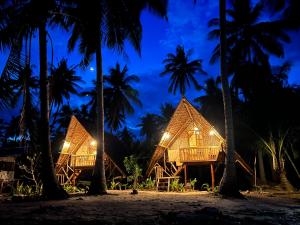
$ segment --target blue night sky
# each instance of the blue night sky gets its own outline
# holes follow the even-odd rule
[[[158,113],[160,105],[166,102],[170,102],[176,105],[180,99],[179,95],[173,95],[167,92],[168,86],[168,77],[161,78],[159,74],[163,69],[162,62],[168,52],[174,52],[177,44],[184,45],[185,49],[193,49],[192,59],[198,58],[203,60],[203,69],[208,72],[208,76],[199,75],[198,79],[200,83],[210,76],[217,76],[219,72],[219,64],[211,65],[208,62],[212,51],[216,44],[216,41],[208,41],[207,36],[209,29],[206,24],[211,18],[218,17],[218,1],[200,0],[194,6],[193,1],[177,0],[173,0],[169,2],[168,17],[168,21],[163,20],[153,15],[148,12],[144,12],[142,16],[143,31],[142,48],[142,55],[140,58],[130,45],[126,44],[126,49],[127,57],[118,54],[117,52],[104,48],[103,53],[103,60],[104,74],[106,74],[109,68],[114,66],[118,61],[123,67],[126,63],[129,69],[129,74],[137,74],[140,78],[140,83],[134,85],[139,92],[143,104],[142,108],[136,109],[136,113],[127,119],[127,126],[133,129],[137,129],[137,125],[141,116],[148,112],[154,113]],[[298,73],[300,70],[300,44],[298,40],[299,33],[291,33],[292,43],[285,45],[286,55],[284,59],[271,58],[272,64],[277,65],[287,60],[292,61],[292,69],[290,72],[289,83],[294,84],[300,84],[300,80]],[[77,50],[69,54],[66,47],[69,34],[59,29],[49,31],[53,40],[55,65],[62,57],[67,58],[70,65],[78,64],[82,58]],[[77,75],[80,75],[85,82],[82,86],[82,90],[86,90],[92,87],[92,80],[96,78],[95,63],[93,60],[88,69],[84,71],[78,68]],[[33,62],[38,70],[38,44],[36,40],[33,45],[32,53],[34,56]],[[78,106],[88,101],[88,98],[82,98],[72,97],[70,101],[73,106]],[[191,101],[202,93],[191,89],[186,96]],[[1,56],[0,63],[2,68],[6,58]],[[9,114],[8,111],[3,113]],[[265,17],[262,20],[269,18]]]

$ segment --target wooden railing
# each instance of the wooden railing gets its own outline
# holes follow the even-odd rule
[[[70,166],[73,167],[90,167],[94,166],[96,157],[95,155],[75,155],[71,156]]]
[[[198,147],[182,148],[179,150],[179,154],[180,162],[200,162],[211,161],[215,161],[217,160],[220,149],[220,147],[218,146],[210,146],[208,147]]]

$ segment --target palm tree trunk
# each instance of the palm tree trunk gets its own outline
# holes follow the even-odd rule
[[[67,193],[64,190],[59,184],[56,177],[53,162],[51,150],[50,136],[49,121],[49,98],[48,87],[47,64],[47,51],[46,28],[46,24],[43,20],[39,27],[39,38],[40,60],[40,109],[41,113],[40,122],[40,139],[41,143],[40,148],[41,148],[42,166],[42,172],[43,194],[47,199],[62,199],[68,197]]]
[[[225,129],[226,141],[225,150],[226,154],[225,161],[225,167],[224,171],[223,176],[220,183],[220,194],[228,196],[238,196],[239,194],[238,188],[236,180],[236,171],[234,157],[234,153],[235,149],[234,144],[233,118],[232,111],[231,96],[227,77],[226,44],[226,0],[219,0],[220,14],[220,52],[221,72],[221,76],[222,90],[224,110],[225,116]]]
[[[104,115],[103,92],[103,84],[102,61],[102,57],[101,40],[97,43],[96,54],[96,62],[97,74],[96,85],[97,95],[96,100],[97,98],[96,114],[97,120],[96,128],[97,140],[97,151],[95,164],[91,183],[89,191],[89,195],[106,194],[107,192],[106,179],[105,175],[104,154]]]
[[[260,180],[261,184],[266,184],[267,182],[265,173],[264,164],[263,157],[263,153],[261,149],[259,149],[258,152],[258,160],[259,172]]]

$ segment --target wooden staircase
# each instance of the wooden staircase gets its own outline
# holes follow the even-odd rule
[[[156,178],[156,190],[159,191],[170,191],[170,186],[171,182],[175,180],[181,178],[178,176],[183,169],[184,169],[184,165],[176,167],[171,161],[169,164],[165,169],[157,163],[156,168],[155,166]]]

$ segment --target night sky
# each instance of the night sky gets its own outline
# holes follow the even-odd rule
[[[103,53],[103,62],[104,74],[106,74],[109,68],[115,66],[116,62],[120,63],[122,68],[126,63],[129,69],[129,74],[135,74],[139,76],[141,81],[135,87],[140,92],[140,98],[143,103],[143,108],[137,108],[135,114],[127,119],[127,126],[132,129],[136,129],[139,122],[139,118],[149,112],[158,114],[160,105],[166,102],[170,102],[176,105],[180,99],[179,95],[173,95],[168,92],[168,76],[162,78],[158,75],[163,69],[162,62],[167,53],[174,52],[177,44],[184,45],[185,49],[193,48],[194,51],[191,59],[203,59],[203,69],[208,72],[209,76],[199,75],[198,79],[201,83],[210,76],[217,76],[219,72],[219,64],[210,65],[209,61],[212,51],[217,42],[208,40],[207,37],[209,30],[207,23],[211,18],[218,17],[218,1],[200,0],[194,6],[193,1],[177,0],[173,0],[169,2],[168,21],[163,20],[147,12],[143,12],[142,19],[143,28],[142,55],[140,58],[130,45],[126,44],[126,49],[127,57],[118,54],[117,52],[104,48]],[[292,42],[285,46],[285,59],[271,58],[271,64],[278,65],[284,61],[289,60],[292,64],[292,68],[289,75],[289,84],[300,84],[300,79],[298,75],[300,68],[300,50],[299,33],[294,32],[290,34]],[[54,53],[55,65],[63,57],[68,59],[69,65],[74,65],[80,63],[81,57],[77,49],[73,53],[68,53],[67,48],[67,42],[69,34],[59,29],[49,30],[54,44]],[[94,60],[86,71],[78,69],[76,75],[80,75],[85,82],[82,86],[82,91],[92,88],[92,80],[96,78],[95,64]],[[37,39],[35,39],[32,51],[36,74],[38,73],[38,46]],[[72,97],[70,101],[71,105],[76,106],[86,103],[90,99],[84,98]],[[202,94],[192,89],[187,92],[187,98],[192,102],[195,97]],[[0,69],[2,70],[7,54],[2,54],[0,61]],[[4,117],[11,114],[10,111],[4,111],[0,117]],[[265,15],[260,20],[268,20],[271,16]]]

